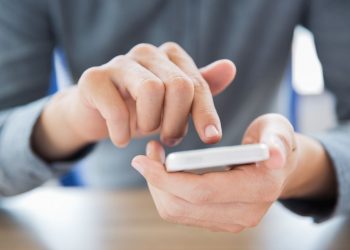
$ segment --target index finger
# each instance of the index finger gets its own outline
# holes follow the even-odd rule
[[[199,70],[190,56],[178,45],[172,42],[168,42],[159,47],[168,57],[176,65],[191,79],[194,85],[194,97],[191,111],[195,127],[202,141],[206,143],[216,143],[221,139],[222,135],[221,125],[220,120],[215,108],[212,95],[208,84],[202,76]]]

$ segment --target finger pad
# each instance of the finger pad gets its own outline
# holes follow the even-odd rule
[[[224,59],[226,60],[222,60],[218,61],[211,66],[213,67],[209,67],[206,72],[205,71],[203,75],[208,82],[210,86],[211,90],[213,94],[217,94],[224,90],[232,81],[234,78],[236,74],[236,68],[234,64],[229,60]]]

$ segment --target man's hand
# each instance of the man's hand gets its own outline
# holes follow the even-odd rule
[[[172,222],[208,228],[215,231],[222,231],[239,232],[246,228],[253,227],[259,223],[273,202],[280,198],[306,198],[317,198],[324,195],[329,196],[334,195],[334,175],[329,161],[322,147],[318,142],[294,133],[293,128],[287,119],[279,115],[269,114],[257,118],[247,129],[243,138],[243,144],[258,143],[265,143],[269,146],[270,157],[267,161],[252,165],[236,166],[231,171],[207,173],[202,175],[181,172],[177,173],[167,173],[163,165],[165,156],[164,151],[160,144],[154,141],[149,143],[147,147],[147,156],[138,156],[133,159],[132,164],[146,179],[156,206],[162,218]]]
[[[118,56],[102,66],[93,67],[85,71],[81,77],[77,86],[57,95],[44,110],[35,128],[33,135],[33,146],[36,151],[45,158],[52,160],[66,157],[84,145],[109,137],[116,146],[123,147],[127,145],[132,138],[160,132],[161,139],[166,145],[173,146],[179,143],[186,134],[189,115],[191,114],[197,131],[202,141],[206,143],[214,143],[219,141],[222,135],[220,121],[214,106],[212,96],[224,90],[234,78],[236,70],[232,62],[228,60],[219,60],[199,70],[189,55],[177,44],[170,42],[157,47],[149,44],[140,44],[131,49],[127,54]]]

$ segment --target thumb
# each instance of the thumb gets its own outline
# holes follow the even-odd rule
[[[278,169],[282,168],[286,165],[288,157],[293,150],[295,145],[294,130],[292,126],[286,118],[278,114],[267,114],[259,117],[252,122],[247,129],[243,137],[242,144],[253,143],[261,143],[266,144],[269,150],[269,159],[264,162],[263,165],[271,169]]]
[[[159,142],[155,141],[151,141],[147,144],[146,149],[146,153],[147,157],[151,159],[159,162],[163,164],[164,164],[165,160],[165,154],[164,149]]]
[[[227,59],[223,59],[214,62],[200,69],[200,71],[202,75],[207,82],[213,95],[216,95],[220,93],[227,87],[228,87],[233,80],[236,74],[236,68],[233,62]]]
[[[270,133],[269,133],[265,135],[264,134],[260,142],[265,144],[268,146],[269,150],[269,154],[270,156],[268,160],[264,163],[268,168],[275,169],[283,168],[287,161],[288,153],[289,149],[288,151],[289,146],[285,144],[287,144],[287,142],[278,135]]]

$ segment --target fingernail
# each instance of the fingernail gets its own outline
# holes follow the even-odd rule
[[[219,136],[219,132],[217,128],[213,125],[208,125],[205,129],[205,136],[208,138],[216,137]]]
[[[137,160],[132,160],[131,164],[139,173],[143,175],[144,170],[142,164]]]
[[[171,146],[175,146],[177,145],[181,142],[182,138],[167,138],[169,139],[164,139],[163,142],[168,146],[173,147]]]

